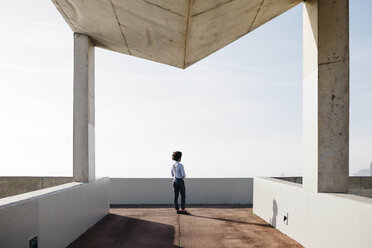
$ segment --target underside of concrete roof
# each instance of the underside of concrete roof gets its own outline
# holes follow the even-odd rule
[[[74,32],[87,35],[94,41],[95,46],[181,68],[186,68],[239,38],[300,3],[302,0],[52,0],[58,10]]]

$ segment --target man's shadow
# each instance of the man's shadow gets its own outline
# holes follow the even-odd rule
[[[258,226],[269,227],[271,228],[272,226],[268,224],[263,224],[251,222],[248,222],[236,220],[226,219],[225,218],[213,217],[203,216],[199,215],[192,214],[188,215],[191,216],[201,218],[216,220],[227,222],[235,223],[239,224],[254,225]]]

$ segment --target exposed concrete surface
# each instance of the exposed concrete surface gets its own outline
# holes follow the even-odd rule
[[[302,189],[302,185],[272,178],[254,178],[254,213],[306,247],[323,248],[335,247],[340,248],[348,248],[352,247],[365,248],[370,248],[372,243],[372,237],[369,232],[372,228],[372,199],[348,194],[324,193],[317,193]],[[283,221],[286,214],[288,214],[288,220],[287,224]]]
[[[350,177],[349,186],[349,194],[352,194],[360,196],[368,197],[372,198],[372,177]]]
[[[303,14],[303,151],[303,164],[304,188],[314,192],[337,192],[344,193],[348,192],[349,162],[349,13],[348,0],[327,1],[309,0],[304,3]]]
[[[74,99],[73,104],[73,173],[74,181],[83,182],[89,182],[95,180],[95,89],[94,91],[95,83],[94,52],[94,45],[88,36],[79,34],[74,34],[74,91],[73,95]]]
[[[253,200],[253,178],[185,178],[186,192],[186,204],[252,204]],[[110,204],[169,204],[173,203],[173,195],[172,178],[110,178]]]
[[[52,0],[58,10],[74,32],[87,35],[92,38],[95,45],[99,47],[142,58],[163,63],[181,68],[185,68],[227,45],[279,15],[300,3],[302,0],[205,0],[201,1],[187,0],[96,0],[85,1],[77,0]]]
[[[273,178],[286,181],[295,183],[300,184],[302,184],[302,177],[273,177]]]
[[[182,247],[198,248],[203,247],[226,247],[230,248],[249,247],[303,247],[296,242],[278,231],[253,214],[251,208],[237,208],[234,206],[209,206],[206,208],[198,207],[188,208],[192,215],[188,216],[184,215],[177,215],[172,208],[112,208],[109,215],[104,218],[70,245],[69,248],[96,247],[134,247],[138,248],[149,247],[153,248]]]
[[[73,181],[72,177],[0,177],[0,198],[11,196],[28,192],[38,190],[55,186],[68,183]]]
[[[29,240],[37,235],[38,238],[38,247],[52,247],[54,248],[65,247],[98,221],[109,212],[109,178],[102,178],[90,183],[80,183],[74,182],[40,190],[0,199],[0,247],[29,247]]]

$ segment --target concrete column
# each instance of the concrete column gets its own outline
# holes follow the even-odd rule
[[[303,16],[303,150],[303,187],[314,192],[347,192],[349,179],[349,127],[349,0],[308,0],[304,3]]]
[[[83,182],[87,182],[95,180],[95,120],[94,79],[94,45],[91,41],[88,36],[80,34],[74,34],[74,91],[73,114],[73,173],[74,181]]]

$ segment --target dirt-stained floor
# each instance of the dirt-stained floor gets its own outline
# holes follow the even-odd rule
[[[123,207],[111,208],[110,213],[90,229],[71,244],[70,248],[118,247],[139,248],[147,247],[156,248],[180,247],[191,248],[202,248],[231,247],[235,248],[244,247],[302,247],[300,244],[272,227],[252,213],[252,208],[247,207],[225,206],[210,206],[206,207],[196,206],[188,209],[191,215],[177,215],[175,211],[170,207],[137,207],[133,208]]]

